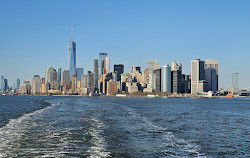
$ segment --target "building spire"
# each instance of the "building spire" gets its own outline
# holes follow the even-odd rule
[[[71,41],[73,41],[74,29],[72,25],[71,32]]]

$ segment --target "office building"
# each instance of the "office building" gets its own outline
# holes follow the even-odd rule
[[[105,62],[104,61],[107,56],[107,53],[102,52],[100,53],[99,54],[99,76],[103,75],[103,70],[105,67]]]
[[[156,89],[153,89],[157,92],[161,92],[161,69],[156,69],[155,71],[154,69],[154,74],[155,80],[154,78],[155,83],[154,88]]]
[[[183,83],[182,79],[182,75],[180,70],[174,70],[172,71],[171,72],[171,92],[174,93],[183,93],[183,86],[182,82]],[[184,80],[185,82],[185,77]]]
[[[20,85],[19,92],[21,94],[31,94],[31,86],[29,81],[27,80],[23,82],[24,83]]]
[[[176,61],[173,61],[171,67],[171,71],[177,71],[177,70],[181,72],[182,74],[182,65],[180,61],[179,60],[177,64]]]
[[[104,63],[104,68],[106,73],[109,73],[110,71],[110,61],[108,55],[106,58],[105,56]]]
[[[205,92],[203,91],[199,91],[203,89],[205,88],[199,88],[199,87],[202,83],[207,84],[204,82],[199,82],[205,80],[205,76],[204,61],[199,60],[201,59],[195,59],[197,60],[192,60],[191,63],[191,94],[196,95],[199,93]],[[206,86],[201,86],[204,87]]]
[[[217,81],[216,91],[218,91],[219,87],[219,62],[211,59],[207,60],[205,62],[205,69],[211,68],[210,67],[215,69],[216,71],[217,79],[216,83]]]
[[[205,80],[208,81],[208,90],[211,91],[216,92],[218,91],[217,86],[218,84],[217,83],[218,79],[217,81],[218,77],[217,79],[216,69],[212,68],[214,67],[210,67],[206,69],[205,70]]]
[[[5,85],[4,80],[4,76],[2,74],[1,79],[1,90],[2,90],[6,89],[4,87]]]
[[[71,89],[73,93],[76,93],[77,91],[77,78],[76,74],[73,74],[72,77],[72,82]]]
[[[61,85],[64,90],[69,90],[71,85],[70,82],[71,84],[70,79],[70,74],[69,70],[64,70],[62,74],[62,76]]]
[[[124,65],[122,64],[116,64],[118,65],[114,65],[114,72],[116,73],[117,77],[117,81],[121,81],[121,74],[125,73],[124,72]]]
[[[232,73],[232,91],[233,93],[237,93],[239,90],[239,73]]]
[[[81,81],[81,76],[84,75],[84,69],[82,68],[77,68],[76,71],[77,80],[80,81]]]
[[[31,93],[33,94],[37,94],[41,93],[41,80],[39,75],[34,75],[31,88]]]
[[[169,65],[165,65],[161,67],[161,92],[171,92],[171,67]]]
[[[19,89],[20,83],[20,79],[17,79],[16,84],[16,89]]]
[[[155,60],[156,61],[147,61],[147,68],[149,71],[149,73],[153,73],[154,70],[159,69],[159,61]]]
[[[74,41],[70,41],[69,43],[68,41],[68,67],[70,74],[70,80],[71,78],[73,75],[74,74],[76,74],[76,43]]]
[[[97,94],[99,88],[98,85],[99,76],[98,73],[98,59],[94,59],[93,62],[93,68],[94,82],[94,90]]]
[[[61,82],[62,70],[62,68],[58,68],[57,77],[57,79],[60,85]]]

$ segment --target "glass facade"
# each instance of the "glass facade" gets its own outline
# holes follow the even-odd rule
[[[70,74],[70,79],[71,79],[73,74],[76,74],[76,43],[74,41],[70,41],[68,44],[68,67]]]

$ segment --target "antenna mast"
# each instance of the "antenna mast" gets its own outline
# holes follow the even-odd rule
[[[71,32],[71,41],[73,41],[74,29],[72,25]]]

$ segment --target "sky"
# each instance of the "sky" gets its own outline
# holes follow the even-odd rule
[[[143,70],[146,66],[146,60],[159,60],[161,66],[166,64],[170,65],[173,60],[180,60],[183,65],[183,73],[187,74],[191,74],[191,61],[198,58],[202,60],[211,59],[219,61],[219,87],[227,89],[231,87],[232,81],[232,73],[236,72],[240,73],[240,87],[245,88],[250,87],[250,66],[249,62],[250,56],[250,0],[233,1],[231,0],[211,0],[207,1],[195,0],[180,0],[176,1],[164,0],[128,0],[124,1],[110,0],[76,0],[72,1],[60,0],[45,0],[41,1],[27,0],[13,0],[9,1],[1,0],[0,11],[0,75],[4,75],[9,81],[9,85],[16,83],[16,79],[27,80],[32,80],[32,77],[37,74],[44,78],[45,74],[45,67],[53,66],[56,69],[60,67],[67,70],[67,42],[71,40],[71,28],[74,27],[74,40],[77,46],[77,67],[83,67],[86,73],[88,70],[93,71],[93,59],[98,57],[99,52],[107,52],[110,59],[110,66],[112,71],[114,64],[125,64],[125,72],[130,72],[132,65],[141,66]]]

